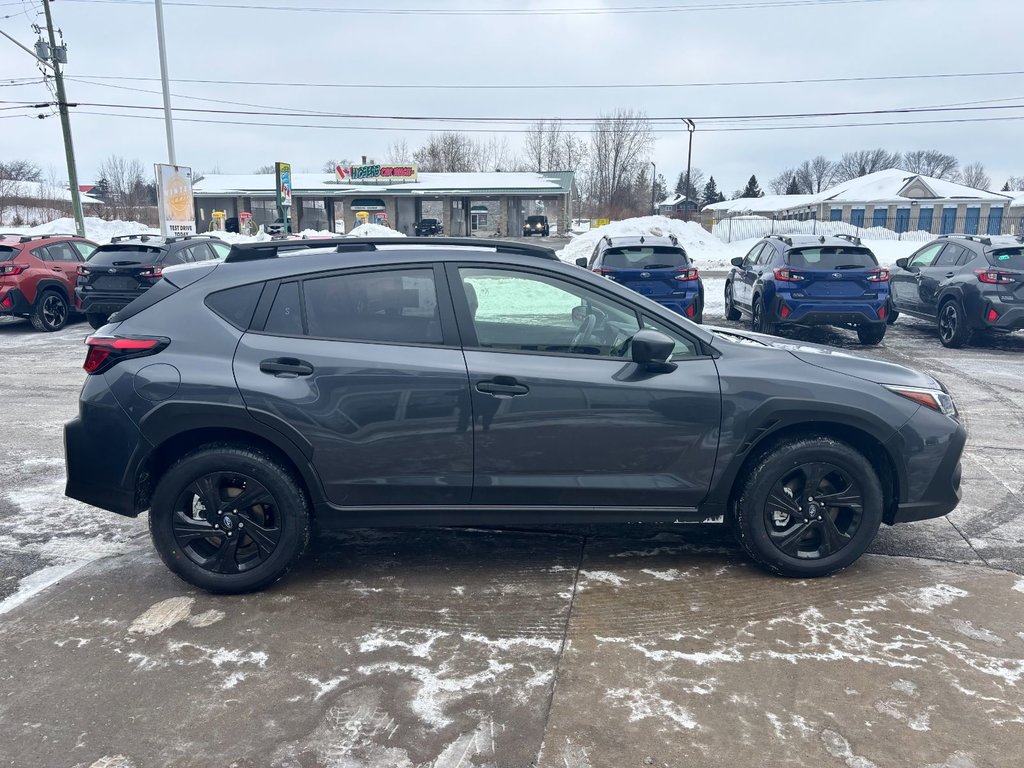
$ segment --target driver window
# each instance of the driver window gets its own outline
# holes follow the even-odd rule
[[[698,356],[698,349],[696,343],[674,330],[646,315],[643,315],[643,328],[650,329],[663,333],[675,342],[675,347],[669,359],[670,362]]]
[[[463,267],[459,271],[472,317],[478,346],[488,349],[545,353],[569,353],[592,356],[624,357],[628,349],[628,341],[639,329],[636,312],[576,284],[547,276],[502,269]]]
[[[945,243],[934,243],[919,251],[912,259],[908,265],[912,267],[926,267],[931,265],[935,260],[939,252],[945,245]]]

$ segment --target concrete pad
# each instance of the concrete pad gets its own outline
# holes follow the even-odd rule
[[[901,766],[1009,766],[1018,764],[1024,730],[1024,582],[1013,575],[976,567],[870,555],[852,568],[832,578],[809,581],[770,578],[727,551],[683,555],[668,546],[625,552],[608,543],[588,551],[582,569],[539,765],[548,768],[615,766],[848,766],[854,768]]]
[[[363,533],[319,539],[312,556],[299,572],[265,593],[224,599],[190,590],[169,573],[148,548],[88,565],[72,578],[6,615],[0,636],[0,764],[28,768],[34,766],[423,766],[528,765],[538,753],[583,541],[571,536],[440,530]]]

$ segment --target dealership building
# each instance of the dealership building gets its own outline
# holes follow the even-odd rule
[[[419,173],[415,165],[387,165],[365,164],[339,169],[334,173],[291,173],[291,215],[293,232],[309,229],[346,232],[362,223],[381,223],[412,236],[416,222],[424,218],[441,218],[446,236],[521,234],[526,215],[546,214],[553,230],[566,232],[571,215],[572,172],[511,172]],[[194,184],[197,229],[207,230],[216,210],[231,219],[249,212],[257,225],[266,225],[277,220],[277,177],[273,173],[237,175],[210,174]]]

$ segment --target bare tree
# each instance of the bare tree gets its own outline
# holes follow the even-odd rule
[[[592,127],[590,159],[587,177],[589,196],[597,207],[610,216],[620,216],[636,213],[633,197],[634,183],[641,169],[646,163],[654,142],[649,122],[644,114],[632,110],[620,109],[610,115],[602,115]]]
[[[955,156],[934,149],[932,150],[918,150],[906,152],[903,157],[902,167],[910,172],[940,179],[955,180],[958,174],[959,162]]]
[[[701,199],[702,195],[702,191],[705,185],[705,174],[699,167],[691,167],[690,172],[689,189],[687,189],[687,171],[685,167],[680,171],[675,188],[676,193],[684,195],[688,200],[697,201]]]
[[[267,164],[258,167],[252,172],[255,174],[268,174],[275,173],[275,166],[272,164]]]
[[[1004,186],[1004,191],[1024,191],[1024,176],[1016,177],[1010,176]]]
[[[987,190],[992,184],[991,178],[986,174],[984,166],[981,162],[975,162],[963,167],[960,172],[958,180],[961,184],[978,189]]]
[[[524,145],[523,149],[524,159],[524,166],[530,171],[543,172],[546,158],[548,123],[542,120],[531,125],[527,130],[524,136]]]
[[[472,160],[473,170],[480,172],[509,171],[516,168],[518,162],[515,154],[511,148],[507,137],[493,137],[486,140],[473,140],[473,153]]]
[[[837,170],[837,164],[820,155],[811,160],[803,162],[796,171],[795,174],[801,194],[810,194],[819,193],[833,184]]]
[[[151,189],[142,164],[138,159],[129,159],[112,154],[99,166],[98,174],[105,182],[109,204],[115,217],[129,221],[141,219],[145,207],[150,204]]]
[[[894,153],[881,148],[877,148],[844,153],[841,158],[835,165],[834,183],[846,181],[879,171],[900,166],[902,157],[898,152]]]
[[[414,151],[412,157],[422,172],[468,172],[473,170],[473,161],[475,149],[473,140],[465,134],[456,132],[445,132],[438,134],[432,134],[424,145]]]
[[[407,163],[411,160],[412,156],[408,143],[405,139],[397,139],[390,144],[386,150],[384,155],[386,162],[395,164],[402,163]]]
[[[9,161],[0,161],[0,178],[15,181],[33,181],[37,182],[42,181],[42,172],[40,167],[30,161],[23,159],[17,159]]]
[[[796,178],[796,170],[792,168],[787,168],[771,179],[767,184],[768,190],[773,194],[779,195],[788,194]]]

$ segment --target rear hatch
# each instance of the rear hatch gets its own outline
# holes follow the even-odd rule
[[[688,284],[697,279],[697,270],[693,268],[685,251],[680,247],[639,245],[610,248],[604,253],[600,267],[595,271],[643,295],[657,299],[686,292]]]
[[[1024,247],[994,249],[986,254],[990,268],[987,272],[987,279],[979,274],[979,278],[985,282],[995,282],[998,287],[998,292],[1001,297],[1024,301]]]
[[[776,279],[791,286],[794,298],[809,298],[817,300],[858,300],[876,298],[879,291],[887,285],[889,271],[879,268],[876,258],[869,249],[855,246],[819,246],[793,249],[786,254],[787,268],[774,270]]]
[[[146,290],[160,279],[160,264],[163,258],[162,248],[134,243],[119,243],[101,246],[86,263],[78,269],[83,278],[80,283],[85,291],[101,293],[135,293]]]
[[[7,262],[13,261],[18,252],[16,248],[5,245],[0,245],[0,286],[7,284],[8,276],[3,268]]]

